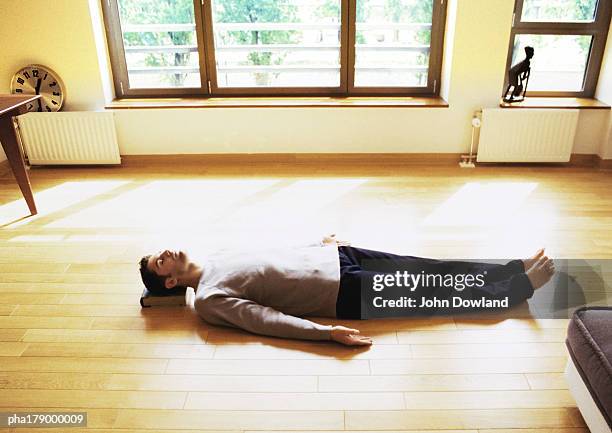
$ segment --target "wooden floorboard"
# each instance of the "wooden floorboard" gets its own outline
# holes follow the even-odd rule
[[[190,307],[141,309],[137,302],[142,289],[136,265],[141,255],[166,247],[179,247],[203,256],[222,248],[298,245],[332,232],[358,246],[426,257],[472,259],[508,259],[526,257],[543,245],[552,258],[612,259],[612,172],[588,167],[534,166],[479,167],[464,171],[447,163],[366,161],[363,155],[342,161],[336,158],[297,158],[223,161],[213,159],[191,163],[185,158],[130,159],[124,168],[32,168],[30,175],[40,214],[26,219],[26,206],[8,171],[0,174],[0,411],[87,411],[89,428],[70,432],[299,432],[316,431],[488,433],[589,433],[564,382],[566,318],[541,317],[530,303],[504,313],[359,321],[313,318],[316,322],[356,327],[375,341],[371,348],[346,348],[331,343],[283,340],[205,324]],[[584,273],[585,293],[598,294],[597,277]],[[608,279],[612,270],[602,270]]]

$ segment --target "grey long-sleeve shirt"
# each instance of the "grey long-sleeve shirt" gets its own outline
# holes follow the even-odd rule
[[[291,248],[217,255],[203,262],[203,273],[196,291],[194,306],[199,315],[210,324],[241,328],[254,333],[280,337],[314,340],[329,340],[332,326],[318,324],[298,316],[336,317],[336,303],[339,289],[340,269],[337,245]]]

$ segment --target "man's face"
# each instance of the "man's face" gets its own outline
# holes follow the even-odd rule
[[[153,254],[152,254],[148,261],[147,265],[148,269],[161,276],[166,276],[166,288],[173,288],[177,283],[177,279],[185,274],[190,268],[191,263],[188,258],[187,254],[183,251],[167,250],[162,250]]]

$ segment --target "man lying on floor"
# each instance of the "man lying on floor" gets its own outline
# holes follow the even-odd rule
[[[194,307],[200,316],[208,323],[240,328],[258,334],[280,337],[313,340],[332,340],[347,345],[368,345],[372,343],[371,338],[360,335],[359,330],[340,326],[322,325],[303,318],[307,316],[347,319],[361,319],[362,285],[375,271],[389,272],[389,264],[418,273],[423,272],[447,274],[461,272],[475,273],[484,271],[486,277],[478,292],[492,299],[508,298],[510,305],[516,305],[531,297],[534,291],[549,281],[554,272],[554,262],[544,255],[543,248],[529,259],[513,260],[505,265],[475,262],[448,261],[409,256],[403,256],[344,245],[331,236],[326,236],[318,246],[299,247],[232,254],[222,254],[199,263],[192,261],[185,252],[167,250],[142,257],[139,264],[142,280],[149,291],[156,295],[180,286],[191,287],[195,290]],[[384,269],[365,269],[361,264],[367,261],[385,263]]]

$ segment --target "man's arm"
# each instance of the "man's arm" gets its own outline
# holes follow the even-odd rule
[[[247,299],[225,296],[212,296],[198,303],[195,307],[204,319],[214,324],[236,327],[258,334],[280,337],[313,340],[331,340],[332,325],[323,325],[301,318],[285,314],[271,307],[263,306]]]
[[[196,302],[196,308],[203,318],[213,324],[229,326],[243,329],[258,334],[287,338],[293,338],[311,340],[332,340],[344,345],[372,345],[371,337],[361,336],[359,330],[342,326],[321,325],[311,321],[282,313],[270,307],[266,307],[246,299],[222,296],[213,296],[201,302]]]

